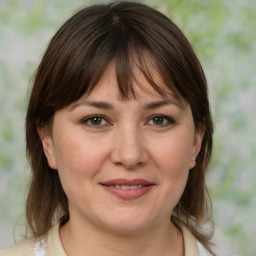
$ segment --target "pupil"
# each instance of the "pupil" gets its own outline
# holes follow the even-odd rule
[[[159,125],[163,124],[163,117],[155,117],[153,121],[155,123],[153,124]]]
[[[92,120],[92,124],[95,125],[100,125],[101,123],[101,117],[94,117]]]

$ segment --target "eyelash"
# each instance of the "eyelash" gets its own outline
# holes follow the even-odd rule
[[[98,129],[106,126],[110,126],[112,125],[110,121],[108,121],[108,120],[105,116],[101,115],[91,115],[82,120],[81,123],[86,125],[90,127],[97,128],[99,128]],[[156,114],[154,115],[149,117],[148,120],[147,122],[146,120],[146,124],[148,124],[155,118],[162,118],[164,123],[166,124],[150,124],[158,128],[165,127],[172,125],[176,123],[174,119],[168,116],[167,116],[160,114]],[[95,118],[100,118],[102,122],[103,119],[106,123],[106,124],[101,125],[103,124],[96,125],[88,122],[93,122],[91,121]]]

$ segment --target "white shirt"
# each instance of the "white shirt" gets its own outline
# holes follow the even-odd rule
[[[47,235],[41,237],[35,241],[34,239],[27,239],[18,244],[15,245],[0,252],[0,256],[59,256],[67,256],[64,250],[60,239],[59,232],[59,222],[50,229]],[[185,256],[210,256],[211,254],[204,248],[202,244],[197,241],[187,227],[182,224],[178,224],[183,234],[185,252]]]

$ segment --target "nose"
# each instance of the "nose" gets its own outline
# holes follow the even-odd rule
[[[140,166],[145,165],[148,160],[148,154],[145,145],[143,137],[141,133],[138,128],[134,127],[132,128],[123,128],[116,132],[115,134],[113,146],[111,154],[111,160],[115,165],[119,165],[129,170],[133,170]]]

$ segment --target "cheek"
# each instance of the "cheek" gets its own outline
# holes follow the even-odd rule
[[[154,146],[151,147],[151,153],[152,157],[157,165],[161,170],[165,170],[166,173],[171,175],[175,173],[179,176],[183,170],[188,172],[191,161],[191,158],[193,150],[193,141],[191,136],[181,134],[179,135],[171,136],[163,138],[158,138],[157,143],[154,143]]]
[[[158,170],[161,172],[161,182],[163,186],[165,193],[163,194],[165,198],[164,201],[168,202],[166,207],[172,206],[173,207],[177,204],[183,192],[187,182],[189,172],[189,168],[191,161],[191,153],[193,149],[193,142],[190,136],[178,135],[180,136],[170,137],[164,140],[158,140],[157,147],[152,147],[155,151],[151,151],[152,157]]]
[[[89,198],[93,196],[95,186],[92,186],[98,181],[94,177],[99,173],[107,155],[106,151],[108,150],[103,146],[99,147],[95,140],[86,139],[81,139],[81,137],[76,138],[75,139],[73,135],[71,139],[67,137],[58,140],[57,147],[55,147],[57,167],[63,189],[65,192],[71,205],[78,205],[82,202],[84,202],[85,198]],[[89,204],[90,200],[85,201]]]
[[[67,182],[70,184],[84,181],[88,181],[92,179],[95,174],[99,171],[107,156],[107,149],[104,145],[100,147],[95,139],[85,138],[78,135],[77,136],[67,137],[60,137],[56,143],[55,152],[57,168],[59,172],[60,177],[63,183]]]

